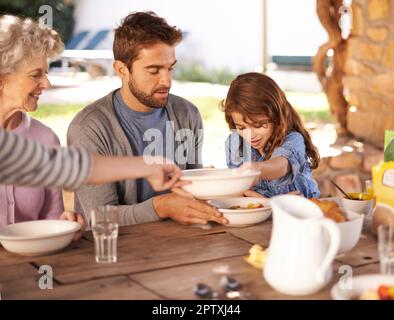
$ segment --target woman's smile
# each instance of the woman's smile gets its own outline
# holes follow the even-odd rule
[[[42,93],[42,91],[38,92],[34,92],[30,94],[29,95],[29,96],[34,98],[38,100],[40,96]]]

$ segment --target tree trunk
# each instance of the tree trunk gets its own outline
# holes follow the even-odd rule
[[[331,113],[335,116],[340,126],[339,134],[344,134],[348,133],[347,128],[347,123],[346,119],[348,106],[343,94],[343,85],[342,80],[343,76],[345,53],[345,42],[341,36],[341,31],[338,24],[339,18],[339,8],[342,4],[341,0],[316,0],[317,12],[320,21],[328,34],[328,41],[320,47],[313,60],[313,69],[317,74],[319,80],[326,94],[330,108]],[[327,64],[327,53],[331,48],[333,52],[333,60]]]

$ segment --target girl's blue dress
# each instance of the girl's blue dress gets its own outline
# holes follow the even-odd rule
[[[251,189],[256,191],[264,196],[269,198],[276,195],[285,194],[297,190],[308,198],[318,198],[320,194],[317,183],[312,176],[312,171],[308,162],[305,147],[304,137],[296,131],[292,131],[286,136],[283,144],[275,149],[270,159],[281,156],[289,160],[291,170],[286,176],[273,180],[259,180],[258,184]],[[235,168],[239,167],[244,163],[251,161],[264,161],[264,155],[260,155],[260,153],[241,138],[239,134],[234,130],[232,134],[226,139],[226,160],[228,168]]]

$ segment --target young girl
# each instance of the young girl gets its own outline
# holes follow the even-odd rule
[[[224,111],[226,120],[233,133],[226,139],[226,158],[228,167],[252,167],[261,171],[260,179],[253,189],[244,194],[248,196],[262,195],[268,197],[293,192],[302,194],[308,198],[319,197],[320,193],[316,182],[312,177],[312,170],[318,167],[320,159],[317,149],[312,143],[311,138],[301,121],[300,117],[287,100],[285,94],[271,78],[259,73],[247,73],[238,76],[231,84],[226,100],[221,102],[221,110]]]

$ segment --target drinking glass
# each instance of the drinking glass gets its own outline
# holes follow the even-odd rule
[[[117,260],[117,248],[118,226],[118,208],[114,206],[104,205],[92,210],[91,225],[95,243],[95,259],[97,263],[115,263]]]
[[[380,225],[378,228],[378,246],[380,261],[380,270],[382,274],[394,275],[394,227],[389,225]]]

